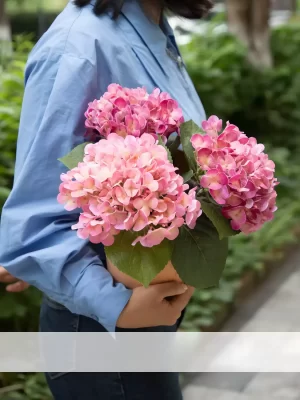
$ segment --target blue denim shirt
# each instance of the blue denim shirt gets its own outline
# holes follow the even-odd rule
[[[32,284],[57,302],[65,306],[72,312],[93,318],[98,321],[109,331],[115,331],[116,321],[133,293],[121,284],[114,284],[112,277],[104,267],[105,257],[102,245],[92,247],[88,242],[78,238],[70,227],[78,219],[79,211],[67,212],[56,200],[61,175],[67,169],[57,160],[84,141],[84,113],[89,102],[100,97],[112,82],[128,87],[144,86],[150,91],[157,87],[171,94],[180,103],[186,119],[191,119],[200,124],[205,117],[204,110],[185,68],[177,59],[179,55],[173,33],[166,21],[163,29],[149,20],[136,0],[126,0],[122,13],[117,21],[113,21],[108,14],[98,17],[93,14],[92,4],[80,10],[70,2],[32,51],[28,61],[25,76],[25,93],[19,132],[14,186],[2,212],[0,239],[0,263],[12,274]]]

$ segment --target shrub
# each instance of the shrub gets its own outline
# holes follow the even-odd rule
[[[53,400],[49,389],[48,389],[44,375],[40,373],[36,374],[27,374],[5,373],[0,373],[0,384],[2,383],[3,388],[0,395],[1,400]]]
[[[191,77],[204,104],[208,115],[215,114],[238,125],[249,134],[257,137],[260,141],[269,142],[274,145],[292,148],[299,145],[300,113],[298,102],[300,95],[300,54],[298,50],[300,45],[300,29],[298,24],[283,25],[272,31],[271,43],[275,65],[273,69],[260,71],[252,68],[247,62],[245,56],[245,50],[237,38],[227,33],[216,35],[213,23],[211,28],[204,37],[195,36],[190,43],[182,48]]]
[[[13,35],[17,35],[32,34],[35,41],[38,40],[40,33],[48,29],[57,16],[57,13],[53,12],[47,12],[40,17],[36,12],[24,12],[22,13],[15,13],[11,15],[10,19]]]
[[[29,40],[16,37],[15,50],[13,54],[13,59],[9,58],[2,60],[0,80],[0,151],[1,155],[0,164],[0,210],[8,195],[12,184],[14,169],[16,143],[20,116],[23,94],[24,86],[23,82],[24,78],[24,71],[26,59],[32,45]]]
[[[29,52],[33,45],[29,37],[22,37],[20,36],[15,38],[13,57],[8,53],[6,59],[1,59],[0,72],[0,151],[1,155],[0,162],[0,211],[10,191],[12,185],[14,168],[16,145],[24,86],[23,84],[25,63]],[[5,285],[0,285],[0,331],[6,332],[13,331],[38,331],[38,322],[39,308],[41,300],[41,294],[33,288],[23,293],[17,294],[10,294],[5,291]],[[1,398],[9,400],[16,399],[25,400],[33,400],[38,399],[49,400],[52,398],[46,386],[45,379],[41,374],[33,375],[26,375],[8,374],[0,373],[0,386],[6,387],[2,391]]]
[[[16,37],[14,45],[15,49],[13,57],[2,61],[0,80],[0,151],[1,155],[0,162],[0,211],[10,191],[13,180],[16,144],[23,94],[24,86],[23,82],[25,65],[28,54],[32,47],[32,43],[28,37]],[[14,295],[5,292],[4,284],[0,288],[0,330],[5,331],[25,331],[36,330],[38,326],[38,316],[40,300],[40,294],[33,288],[23,293]]]

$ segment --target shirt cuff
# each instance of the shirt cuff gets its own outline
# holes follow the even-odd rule
[[[76,307],[76,313],[92,318],[101,324],[109,332],[116,332],[116,325],[120,315],[126,306],[132,294],[132,290],[127,289],[122,283],[115,284],[111,275],[102,265],[91,265],[86,268],[79,281],[76,287],[73,300]]]

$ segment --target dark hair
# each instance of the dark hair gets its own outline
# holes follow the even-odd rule
[[[209,11],[213,6],[213,0],[162,0],[162,5],[169,10],[174,13],[180,16],[191,19],[199,19],[204,17]],[[94,7],[94,11],[96,15],[100,15],[106,12],[111,11],[113,12],[113,18],[117,18],[119,15],[123,6],[125,0],[96,0]],[[89,4],[92,0],[74,0],[75,5],[79,7],[83,7]]]

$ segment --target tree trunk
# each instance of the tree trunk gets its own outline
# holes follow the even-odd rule
[[[9,41],[11,40],[11,30],[8,17],[6,13],[6,9],[5,4],[6,0],[0,0],[0,40]]]
[[[2,63],[2,60],[6,58],[11,54],[12,50],[12,40],[11,29],[8,16],[7,17],[5,3],[6,0],[0,0],[0,67]]]
[[[256,67],[263,67],[268,68],[272,66],[272,57],[270,47],[270,31],[269,20],[271,8],[271,4],[270,0],[226,0],[227,10],[228,24],[230,32],[238,36],[241,41],[245,44],[248,50],[248,56],[250,63]]]
[[[238,37],[249,49],[251,40],[250,39],[250,29],[251,3],[247,0],[226,0],[227,16],[229,31]]]

